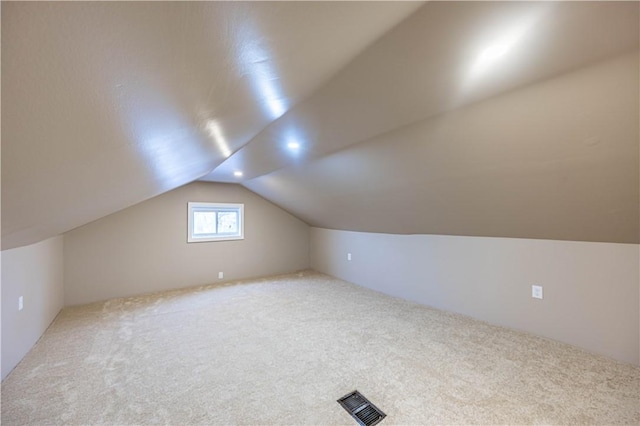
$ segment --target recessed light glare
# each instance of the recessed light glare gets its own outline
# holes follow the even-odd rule
[[[288,146],[289,150],[290,149],[296,150],[300,148],[300,144],[297,142],[289,142],[287,146]]]
[[[509,40],[497,43],[487,48],[479,55],[478,60],[479,66],[483,67],[491,64],[506,54],[511,48],[513,43]]]
[[[234,174],[235,177],[242,177],[243,175],[244,174],[240,171],[235,171]]]
[[[230,157],[232,153],[226,140],[223,135],[219,124],[215,121],[209,120],[206,125],[206,127],[209,133],[213,138],[220,151],[224,156],[226,158]]]
[[[504,67],[509,64],[506,61],[507,57],[511,55],[512,51],[525,39],[525,35],[531,31],[540,17],[544,9],[539,9],[530,13],[523,19],[517,20],[510,27],[504,28],[500,27],[500,31],[493,36],[490,42],[485,45],[484,49],[480,51],[471,69],[470,74],[474,77],[484,74],[490,70],[495,68],[500,64]]]

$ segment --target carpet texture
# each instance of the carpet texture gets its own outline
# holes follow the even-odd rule
[[[32,350],[2,384],[2,423],[7,425],[42,424],[356,424],[335,400],[356,388],[387,414],[384,424],[640,424],[640,368],[597,356],[567,345],[399,300],[318,273],[308,272],[264,279],[168,292],[64,309]]]

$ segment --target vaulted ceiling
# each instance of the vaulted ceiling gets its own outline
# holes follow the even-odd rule
[[[638,243],[639,212],[638,89],[639,4],[635,2],[204,2],[2,3],[2,249],[16,247],[51,237],[197,179],[240,183],[316,226],[376,232],[452,234]]]

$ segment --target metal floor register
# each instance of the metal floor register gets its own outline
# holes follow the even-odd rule
[[[356,390],[337,400],[337,401],[361,426],[372,426],[377,424],[387,416],[366,398]]]

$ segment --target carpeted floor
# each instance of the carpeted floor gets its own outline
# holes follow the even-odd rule
[[[47,332],[2,384],[2,424],[265,424],[356,424],[335,400],[356,388],[387,414],[382,424],[640,424],[640,369],[581,351],[577,348],[392,298],[321,274],[306,272],[299,274],[122,299],[63,310]]]

